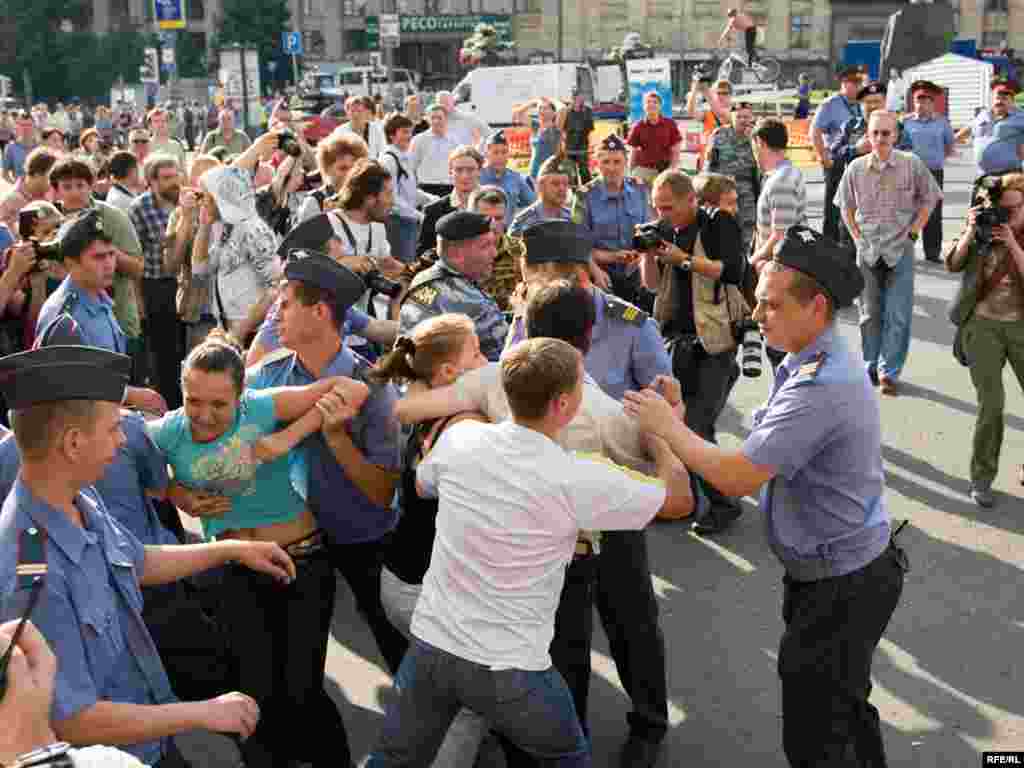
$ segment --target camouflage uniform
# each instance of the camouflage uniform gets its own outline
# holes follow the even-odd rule
[[[503,347],[508,328],[504,315],[495,300],[478,285],[450,266],[441,258],[434,265],[416,275],[412,281],[400,309],[400,333],[409,334],[420,321],[440,314],[452,312],[466,314],[474,321],[482,353],[489,361],[498,362]]]
[[[760,187],[759,173],[753,150],[752,140],[748,137],[740,136],[732,126],[722,126],[713,133],[710,140],[706,166],[707,171],[732,176],[736,181],[738,197],[738,219],[742,232],[743,254],[749,253],[756,221],[756,208]]]
[[[486,293],[493,297],[502,311],[507,312],[511,310],[510,299],[521,279],[520,265],[516,261],[525,256],[525,247],[521,239],[511,237],[507,234],[503,234],[497,243],[497,255],[491,277],[481,286]]]

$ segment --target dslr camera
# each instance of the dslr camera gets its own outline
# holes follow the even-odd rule
[[[1010,212],[998,204],[1002,194],[1002,181],[1000,176],[990,176],[982,179],[979,183],[979,190],[978,199],[983,202],[984,206],[982,210],[978,212],[975,222],[976,233],[975,238],[979,245],[991,245],[993,238],[993,231],[995,227],[1008,223],[1010,218]]]
[[[649,251],[658,247],[663,243],[671,243],[673,239],[673,231],[670,225],[660,220],[656,220],[635,225],[632,246],[635,251]]]
[[[302,149],[294,132],[289,129],[284,129],[278,132],[278,148],[284,153],[292,157],[299,157],[302,153]]]
[[[740,362],[743,375],[750,378],[760,377],[763,369],[763,341],[758,324],[750,318],[737,324],[735,329],[740,349]]]
[[[389,280],[383,276],[379,269],[373,268],[362,276],[363,281],[372,293],[377,293],[392,299],[396,299],[403,291],[404,287],[401,283]]]

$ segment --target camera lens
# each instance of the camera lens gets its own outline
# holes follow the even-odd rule
[[[755,327],[748,327],[744,329],[741,341],[741,369],[744,377],[756,378],[761,376],[763,367],[762,360],[763,341],[759,329]]]

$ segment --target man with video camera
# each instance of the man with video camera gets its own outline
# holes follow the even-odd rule
[[[644,287],[656,292],[654,313],[672,360],[672,372],[681,384],[688,426],[707,440],[715,443],[715,424],[739,375],[734,337],[723,284],[740,285],[744,269],[740,231],[733,220],[726,227],[724,217],[714,216],[700,208],[691,178],[682,171],[662,172],[653,183],[652,200],[661,219],[638,227],[634,247],[643,252],[641,271]],[[742,513],[737,500],[728,498],[708,483],[706,488],[711,507],[706,515],[694,521],[693,530],[701,535],[720,533]]]
[[[981,507],[991,507],[996,503],[990,487],[997,474],[1004,429],[1005,392],[1002,371],[1008,359],[1020,385],[1024,388],[1024,234],[1024,173],[1012,173],[999,177],[989,177],[983,187],[981,204],[969,210],[966,228],[945,257],[949,272],[963,272],[963,287],[951,311],[951,318],[960,328],[959,359],[969,367],[978,400],[970,469],[972,499]]]

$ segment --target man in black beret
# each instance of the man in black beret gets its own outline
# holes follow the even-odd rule
[[[573,212],[567,205],[572,180],[576,175],[575,168],[569,161],[556,154],[543,162],[538,172],[537,181],[538,198],[534,203],[516,214],[509,229],[509,235],[518,236],[527,228],[541,221],[554,220],[573,221]]]
[[[492,362],[496,362],[501,354],[508,328],[504,315],[495,300],[482,288],[482,284],[492,273],[497,254],[495,233],[488,217],[476,212],[460,210],[448,214],[437,222],[438,259],[435,264],[414,277],[401,304],[399,327],[400,334],[410,334],[414,327],[423,320],[443,313],[456,312],[465,314],[473,319],[479,339],[481,352]]]
[[[754,315],[768,344],[788,353],[778,368],[767,405],[755,413],[751,432],[739,450],[725,450],[705,441],[672,416],[671,406],[653,390],[626,393],[625,408],[646,429],[663,437],[688,468],[730,495],[743,497],[760,489],[769,545],[784,566],[784,631],[777,658],[782,686],[783,747],[790,766],[886,765],[877,709],[869,703],[871,659],[901,596],[907,555],[895,544],[884,495],[879,401],[864,370],[860,354],[846,342],[835,324],[835,311],[850,304],[864,286],[857,269],[839,246],[806,227],[791,227],[760,274]]]
[[[73,744],[94,743],[97,732],[149,765],[187,765],[174,744],[174,735],[194,727],[249,737],[259,719],[259,706],[247,694],[231,693],[189,705],[196,716],[192,724],[185,724],[157,648],[143,620],[141,587],[165,584],[235,560],[288,584],[295,576],[295,564],[276,543],[232,540],[188,547],[145,545],[115,519],[94,487],[125,446],[121,409],[131,371],[130,357],[103,349],[83,346],[48,346],[0,359],[0,389],[9,404],[20,469],[0,513],[0,623],[22,614],[31,591],[14,578],[23,536],[44,532],[47,571],[46,592],[32,619],[59,658],[51,722],[58,738]]]

